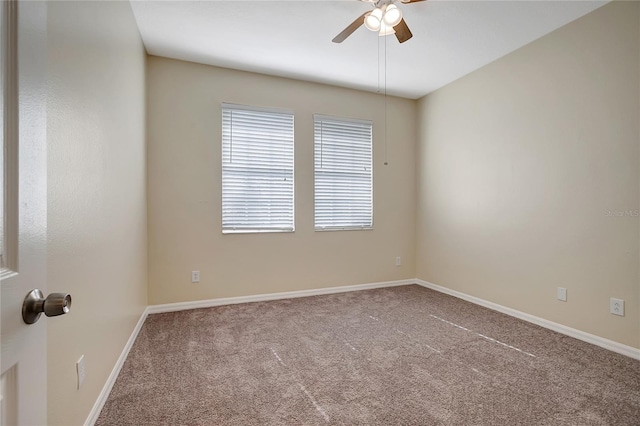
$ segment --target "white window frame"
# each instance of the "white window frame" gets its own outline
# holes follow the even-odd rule
[[[373,191],[374,186],[373,171],[373,122],[369,120],[339,117],[318,114],[314,114],[314,225],[315,231],[366,230],[373,230],[373,212],[374,208]],[[344,224],[349,215],[336,216],[333,224],[328,222],[326,218],[331,208],[320,201],[320,197],[330,196],[329,192],[321,193],[321,170],[327,161],[337,161],[335,148],[339,150],[339,146],[334,146],[334,159],[328,155],[326,149],[325,125],[352,127],[357,132],[356,140],[360,145],[357,149],[357,154],[353,151],[345,156],[360,157],[357,161],[358,165],[364,168],[359,178],[361,186],[363,177],[369,177],[368,187],[360,191],[354,190],[354,195],[365,195],[369,197],[368,201],[364,203],[369,205],[368,218],[358,218],[360,223]],[[364,139],[361,131],[357,131],[357,127],[368,128],[368,144],[368,150],[362,146]],[[347,170],[343,169],[336,173],[351,174],[357,175],[357,169]],[[362,204],[354,203],[353,208],[362,208]],[[346,200],[342,199],[343,207]]]
[[[222,130],[221,145],[222,152],[221,179],[222,234],[242,233],[295,232],[295,171],[294,112],[290,110],[258,107],[226,103],[221,103]],[[269,156],[277,155],[279,151],[285,153],[284,161],[279,161],[279,165],[282,169],[282,179],[288,183],[275,191],[281,191],[278,196],[290,197],[290,202],[287,198],[273,199],[287,212],[283,221],[273,220],[274,224],[268,216],[268,207],[265,211],[265,223],[259,225],[253,224],[249,217],[253,214],[255,219],[256,210],[247,209],[247,214],[244,222],[240,216],[235,219],[230,211],[232,207],[238,208],[238,203],[234,204],[231,200],[233,194],[232,189],[235,183],[236,192],[243,189],[238,186],[238,179],[242,179],[241,170],[236,169],[234,183],[234,168],[228,166],[233,165],[234,139],[236,143],[235,152],[241,157],[248,154],[247,143],[251,138],[237,136],[233,137],[233,113],[246,120],[250,115],[264,113],[264,126],[281,124],[280,120],[291,120],[290,128],[284,127],[278,130],[281,134],[276,147],[270,152],[265,141],[261,141],[261,149],[263,157],[255,157],[259,160],[267,160]],[[267,173],[262,175],[271,179],[277,176],[276,167],[262,169]],[[253,130],[261,130],[259,125],[251,124]],[[257,198],[250,198],[256,202],[261,200]],[[274,190],[276,186],[266,187]],[[250,179],[250,172],[245,178]],[[267,202],[269,197],[261,201]],[[241,194],[236,193],[236,198]],[[244,145],[243,149],[238,147]]]

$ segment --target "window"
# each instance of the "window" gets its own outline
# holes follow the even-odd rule
[[[285,232],[294,230],[294,117],[292,112],[227,104],[222,105],[222,233],[247,232]]]
[[[372,125],[371,121],[338,118],[319,115],[314,115],[315,187],[315,230],[371,229],[373,225],[372,143]]]

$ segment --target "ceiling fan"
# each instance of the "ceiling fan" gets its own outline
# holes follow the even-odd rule
[[[408,40],[413,36],[402,16],[402,11],[394,4],[396,0],[358,0],[360,1],[374,5],[374,10],[363,13],[332,40],[335,43],[340,43],[352,34],[357,29],[364,24],[366,28],[372,31],[378,32],[380,36],[395,34],[399,42],[402,43]],[[403,3],[414,3],[426,0],[399,0]]]

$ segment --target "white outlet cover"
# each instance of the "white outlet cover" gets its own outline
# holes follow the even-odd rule
[[[624,300],[620,299],[612,298],[610,298],[610,313],[615,315],[624,316]]]
[[[562,287],[558,287],[557,290],[557,298],[558,300],[566,302],[567,300],[567,289]]]
[[[199,283],[200,281],[200,271],[192,271],[192,277],[191,282],[194,283]]]

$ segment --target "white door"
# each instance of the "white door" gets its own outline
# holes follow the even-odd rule
[[[46,292],[46,74],[46,2],[2,0],[1,24],[2,36],[2,115],[3,174],[2,183],[2,243],[0,335],[1,345],[1,425],[46,425],[46,360],[46,322],[44,315],[33,325],[24,324],[22,313],[23,300],[29,291],[36,288]]]

